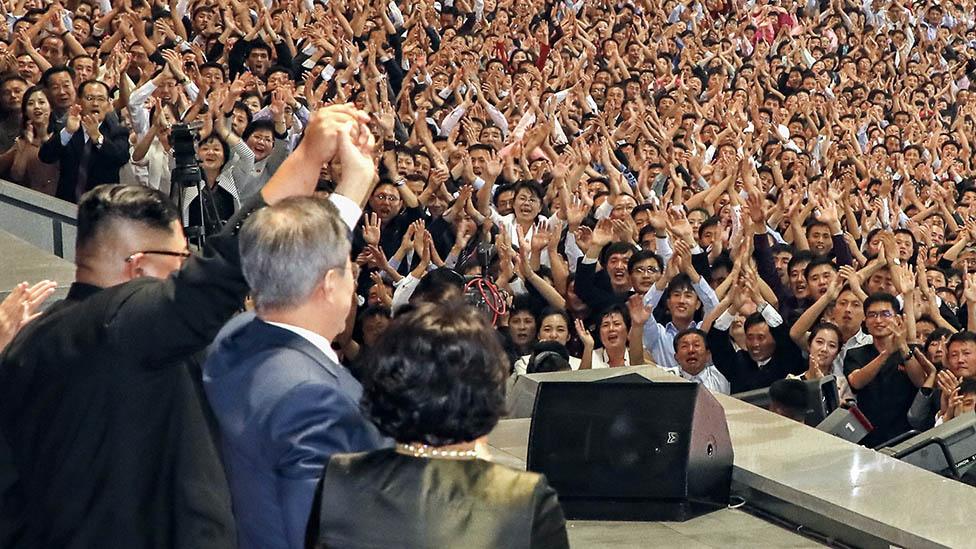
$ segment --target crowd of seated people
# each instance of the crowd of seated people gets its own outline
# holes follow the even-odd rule
[[[729,0],[527,1],[172,0],[0,0],[8,26],[0,35],[0,178],[75,203],[103,184],[139,185],[169,197],[183,226],[232,224],[299,153],[322,109],[347,104],[368,115],[376,177],[352,226],[349,252],[355,295],[327,331],[328,358],[368,389],[377,371],[376,356],[404,325],[397,316],[419,300],[446,299],[473,278],[483,278],[499,293],[491,319],[506,358],[506,375],[654,364],[717,393],[733,394],[767,388],[782,379],[836,377],[841,400],[856,404],[875,428],[862,444],[874,447],[912,429],[921,431],[971,411],[976,403],[976,114],[976,17],[972,2],[812,0],[804,3]],[[0,306],[0,347],[36,318],[52,284],[20,285]],[[199,160],[201,185],[175,181],[174,127],[189,125]],[[337,194],[350,159],[332,151],[310,168],[318,196]],[[373,449],[400,432],[393,427],[333,447],[347,451]],[[207,392],[224,435],[218,396]],[[328,456],[322,454],[307,478],[317,478]],[[300,507],[312,504],[306,481]]]

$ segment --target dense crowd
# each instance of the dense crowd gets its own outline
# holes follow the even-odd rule
[[[247,198],[259,192],[302,139],[311,114],[324,105],[348,102],[371,114],[379,178],[352,238],[358,293],[344,330],[331,344],[354,375],[365,352],[386,336],[394,312],[419,294],[482,277],[498,287],[500,300],[488,299],[516,375],[539,371],[656,364],[719,393],[740,393],[792,378],[837,377],[842,397],[857,404],[876,428],[863,443],[875,445],[913,428],[921,430],[975,408],[976,395],[976,165],[974,159],[976,19],[973,2],[811,0],[806,3],[722,0],[553,1],[453,0],[407,2],[174,0],[164,2],[0,0],[7,25],[0,49],[0,177],[73,202],[99,183],[132,183],[159,189],[181,205],[185,225],[229,219]],[[171,137],[176,124],[191,125],[203,178],[200,187],[170,181],[175,167]],[[20,326],[50,288],[24,286],[3,310],[3,326]],[[332,192],[343,166],[335,160],[322,166],[317,189]]]

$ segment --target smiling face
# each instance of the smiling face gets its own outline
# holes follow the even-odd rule
[[[686,323],[691,321],[699,304],[699,300],[697,295],[691,287],[680,287],[674,289],[668,294],[667,301],[667,307],[675,323]]]
[[[538,336],[538,341],[554,341],[566,345],[569,340],[569,327],[565,318],[560,314],[552,314],[543,318],[539,329]]]
[[[796,262],[789,270],[789,282],[794,295],[798,298],[807,297],[807,282],[804,272],[808,262]]]
[[[514,199],[514,212],[517,220],[525,222],[534,221],[541,211],[541,198],[528,188],[521,188],[516,193]]]
[[[248,138],[247,143],[255,155],[255,161],[261,161],[268,157],[271,153],[274,145],[274,136],[272,131],[265,129],[259,129],[253,131]]]
[[[611,284],[615,291],[621,292],[630,289],[630,281],[627,267],[629,259],[633,252],[628,252],[624,253],[615,253],[609,256],[606,264],[606,268]]]
[[[760,362],[769,359],[774,353],[776,344],[768,325],[764,322],[751,325],[745,329],[745,335],[747,350],[753,361]]]
[[[836,332],[830,329],[819,329],[813,336],[809,343],[809,355],[811,363],[824,372],[829,371],[840,349],[840,344]]]
[[[630,279],[631,285],[635,291],[641,294],[645,294],[650,288],[660,278],[661,274],[660,267],[655,259],[649,258],[636,263],[630,273]]]
[[[62,71],[51,75],[48,80],[47,87],[49,93],[54,103],[54,107],[63,111],[68,109],[75,101],[76,96],[75,87],[70,75],[67,71]]]
[[[893,334],[895,329],[898,329],[899,316],[890,303],[883,301],[879,301],[870,304],[865,311],[865,323],[869,334],[875,338],[884,338]]]
[[[198,148],[198,155],[201,161],[201,166],[207,170],[219,170],[224,166],[225,158],[223,147],[218,139],[212,137],[201,142]]]
[[[46,95],[42,90],[36,90],[28,97],[25,106],[25,115],[30,121],[34,123],[35,127],[44,127],[49,119],[51,112],[51,107]]]

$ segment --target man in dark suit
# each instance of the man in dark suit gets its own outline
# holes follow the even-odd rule
[[[355,291],[348,235],[356,223],[344,224],[332,203],[316,198],[295,198],[257,213],[244,226],[241,233],[242,266],[255,302],[257,317],[219,340],[204,367],[204,387],[220,426],[224,460],[239,528],[239,542],[242,549],[302,548],[316,486],[325,463],[333,454],[373,450],[384,444],[381,434],[360,412],[361,385],[339,361],[330,343],[345,327]]]
[[[784,379],[789,373],[798,374],[805,372],[806,365],[799,348],[792,340],[782,318],[773,306],[767,303],[757,294],[753,294],[753,299],[757,306],[756,312],[747,316],[744,322],[746,349],[735,351],[728,332],[734,318],[729,309],[722,312],[708,332],[707,341],[715,365],[730,383],[732,394],[770,386],[775,380]],[[716,311],[731,304],[731,297],[720,304]]]
[[[79,207],[75,281],[66,300],[55,305],[23,330],[0,356],[0,437],[9,451],[0,462],[0,548],[88,547],[118,548],[237,547],[228,487],[204,414],[204,403],[186,364],[191,355],[202,350],[241,304],[248,287],[241,272],[237,232],[247,218],[266,204],[314,192],[320,166],[334,156],[338,132],[363,134],[368,116],[343,105],[320,110],[311,119],[302,143],[263,190],[248,203],[221,233],[210,238],[202,256],[190,256],[175,207],[159,192],[142,186],[102,186],[86,194]],[[352,176],[337,188],[354,219],[370,189],[362,170],[349,165]]]
[[[70,107],[66,115],[63,126],[54,128],[51,136],[39,149],[39,160],[49,164],[60,163],[60,172],[56,197],[72,202],[78,202],[82,194],[98,185],[119,182],[119,171],[129,160],[129,132],[116,121],[115,117],[110,117],[111,107],[108,87],[103,83],[93,79],[80,84],[78,91],[78,103]]]

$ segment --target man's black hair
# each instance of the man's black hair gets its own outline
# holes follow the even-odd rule
[[[294,72],[290,68],[280,65],[273,65],[267,70],[266,76],[269,77],[275,73],[284,73],[288,76],[289,80],[294,80]]]
[[[671,294],[680,291],[684,291],[688,290],[694,292],[695,289],[690,277],[685,273],[680,273],[673,277],[666,288],[664,294],[665,298],[669,298]]]
[[[172,222],[179,219],[179,214],[170,199],[160,191],[142,185],[100,185],[85,193],[78,204],[76,248],[81,249],[97,236],[100,230],[105,228],[111,222],[117,220],[136,222],[150,228],[161,230],[171,230]]]
[[[902,314],[902,310],[901,305],[895,296],[888,293],[878,292],[867,297],[863,305],[863,309],[866,313],[871,305],[878,303],[888,303],[892,308],[896,314]]]
[[[812,259],[806,266],[804,270],[804,278],[809,279],[811,273],[815,268],[826,265],[830,267],[834,272],[838,272],[839,270],[838,266],[833,262],[831,258],[824,255],[818,255]]]
[[[953,334],[949,337],[946,348],[947,350],[953,343],[976,343],[976,333],[971,332],[967,330],[964,330]]]
[[[788,272],[792,270],[796,265],[812,261],[816,256],[814,253],[808,250],[796,250],[793,255],[793,256],[789,261],[787,267]]]
[[[663,269],[662,260],[656,253],[648,250],[638,250],[632,254],[628,261],[628,272],[632,272],[638,263],[651,259],[654,261],[659,270]]]
[[[623,254],[635,252],[636,248],[632,244],[625,242],[612,242],[606,246],[601,250],[599,259],[601,264],[605,269],[607,263],[612,255],[619,254]]]
[[[514,191],[514,185],[510,183],[503,183],[498,186],[492,198],[493,205],[497,207],[498,203],[498,198],[503,192],[510,191]]]
[[[72,80],[73,81],[75,77],[75,72],[71,67],[63,65],[57,65],[59,66],[54,66],[44,71],[41,77],[40,84],[47,88],[50,84],[50,79],[55,75],[63,72],[67,72]]]
[[[766,325],[767,324],[766,320],[761,313],[757,312],[753,313],[746,317],[743,326],[744,331],[746,331],[750,328],[761,324]]]
[[[705,348],[708,349],[708,343],[706,333],[697,327],[690,327],[678,332],[673,339],[673,348],[676,350],[680,341],[684,338],[688,336],[696,335],[701,337],[705,345]]]

